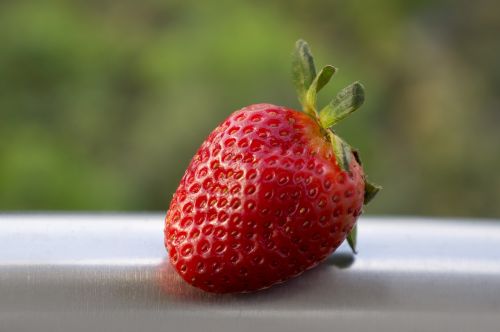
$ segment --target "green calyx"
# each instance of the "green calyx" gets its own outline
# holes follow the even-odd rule
[[[325,66],[317,73],[311,51],[307,43],[303,40],[297,40],[293,54],[292,67],[293,80],[303,111],[310,116],[316,121],[332,144],[332,148],[338,165],[343,171],[350,172],[350,165],[353,158],[361,165],[361,161],[358,152],[336,134],[332,127],[361,107],[365,98],[364,88],[361,83],[355,82],[340,91],[332,100],[329,104],[319,110],[317,106],[317,94],[330,80],[337,70],[336,68],[330,65]],[[367,181],[365,176],[365,188],[364,203],[365,205],[375,197],[381,187]],[[347,241],[354,253],[356,253],[356,247],[357,227],[355,225],[347,237]]]
[[[326,134],[331,142],[338,164],[345,171],[350,172],[349,166],[352,158],[352,149],[348,144],[335,134],[333,126],[345,118],[351,113],[357,110],[364,103],[364,88],[362,84],[358,82],[352,84],[340,91],[330,103],[320,110],[318,110],[317,103],[317,94],[330,80],[337,70],[336,68],[330,65],[325,66],[317,73],[311,51],[307,43],[303,40],[297,40],[293,55],[292,68],[293,80],[303,111],[314,119]]]

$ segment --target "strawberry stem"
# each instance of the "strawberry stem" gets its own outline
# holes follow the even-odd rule
[[[296,43],[292,63],[292,77],[303,111],[314,119],[326,134],[331,143],[332,147],[337,163],[342,170],[346,172],[350,172],[350,164],[354,160],[361,164],[358,152],[355,150],[335,133],[332,127],[362,106],[365,98],[364,88],[361,83],[355,82],[340,91],[332,101],[318,112],[317,107],[317,94],[330,80],[337,70],[334,66],[328,65],[322,68],[318,74],[316,71],[313,56],[308,44],[304,40],[300,39]],[[365,186],[364,203],[365,205],[374,198],[377,193],[381,190],[381,187],[370,182],[365,178]],[[352,231],[348,234],[347,240],[354,253],[356,253],[356,245],[357,229],[355,225]]]

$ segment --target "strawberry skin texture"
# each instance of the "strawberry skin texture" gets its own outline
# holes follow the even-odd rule
[[[171,202],[165,225],[165,242],[171,263],[185,281],[206,291],[219,293],[256,291],[284,281],[298,275],[325,260],[346,238],[362,211],[364,196],[364,176],[362,168],[353,156],[349,165],[350,172],[343,171],[338,165],[332,150],[332,146],[320,127],[310,116],[297,111],[269,104],[255,104],[233,113],[209,135],[190,163]]]

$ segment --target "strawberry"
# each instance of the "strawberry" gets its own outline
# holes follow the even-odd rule
[[[330,79],[336,70],[333,66],[326,66],[317,75],[308,45],[300,39],[296,45],[293,63],[294,80],[304,112],[270,104],[255,104],[234,112],[208,136],[190,163],[173,197],[166,217],[165,240],[171,263],[183,279],[194,286],[210,292],[248,292],[266,288],[300,274],[322,262],[346,239],[355,252],[356,221],[366,203],[378,192],[379,188],[366,180],[358,154],[330,128],[359,107],[364,99],[363,85],[355,83],[342,90],[326,107],[319,111],[316,107],[316,94]]]

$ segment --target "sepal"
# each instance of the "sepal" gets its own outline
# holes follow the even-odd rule
[[[382,188],[381,186],[374,184],[365,179],[365,186],[364,201],[364,205],[368,204],[377,194]]]
[[[357,247],[356,249],[357,243],[357,223],[356,223],[351,230],[347,236],[347,238],[346,238],[349,245],[354,254],[357,254]]]
[[[316,71],[311,51],[307,43],[304,40],[300,39],[295,43],[295,48],[293,53],[292,66],[292,74],[293,82],[297,91],[298,96],[299,100],[304,107],[305,105],[305,100],[307,92],[311,84],[316,76]]]
[[[329,128],[337,123],[359,108],[363,104],[365,96],[364,92],[364,88],[362,84],[357,81],[340,91],[332,101],[324,108],[320,112],[320,123],[323,128]]]
[[[306,95],[303,107],[307,109],[307,113],[311,113],[316,114],[316,106],[317,94],[330,80],[333,75],[336,71],[336,68],[330,65],[327,65],[321,69],[319,73],[318,73],[308,89]]]
[[[335,135],[332,131],[329,131],[329,134],[334,153],[337,163],[343,171],[350,172],[350,166],[353,154],[350,146],[343,140],[339,136]]]

